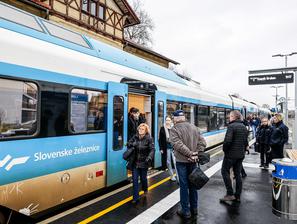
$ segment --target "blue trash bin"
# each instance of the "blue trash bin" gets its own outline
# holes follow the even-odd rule
[[[275,169],[272,173],[272,212],[277,216],[291,220],[297,220],[297,162],[286,158],[287,159],[275,159],[271,162],[275,165]]]

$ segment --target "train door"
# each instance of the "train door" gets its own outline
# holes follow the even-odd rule
[[[166,103],[167,97],[165,92],[157,91],[155,91],[154,113],[154,136],[155,146],[155,150],[154,167],[157,168],[161,166],[161,156],[159,144],[158,140],[159,136],[159,133],[160,129],[164,124],[166,113]]]
[[[107,162],[106,166],[107,170],[107,186],[109,186],[124,180],[127,178],[126,161],[123,160],[122,156],[125,150],[125,146],[127,141],[127,105],[128,85],[124,84],[112,82],[108,82],[108,114],[107,137]]]

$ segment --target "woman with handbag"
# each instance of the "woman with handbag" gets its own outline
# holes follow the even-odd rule
[[[160,128],[159,139],[160,151],[162,155],[162,169],[165,170],[167,165],[168,170],[171,177],[171,181],[176,181],[176,178],[175,178],[172,166],[172,161],[174,161],[173,154],[172,152],[173,148],[170,142],[170,132],[173,125],[172,126],[172,121],[170,117],[166,117],[165,124],[164,126]]]
[[[146,196],[148,189],[147,172],[149,167],[150,167],[154,157],[154,152],[155,150],[153,140],[150,135],[149,126],[143,123],[138,126],[136,135],[133,136],[128,143],[128,149],[133,151],[134,161],[131,165],[133,184],[133,199],[132,203],[135,203],[139,201],[139,187],[138,180],[140,176],[142,189]]]

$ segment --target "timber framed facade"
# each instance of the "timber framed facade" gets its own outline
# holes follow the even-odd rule
[[[123,48],[124,38],[124,28],[130,26],[137,24],[140,22],[134,11],[130,7],[126,0],[21,0],[17,1],[13,0],[1,0],[7,3],[28,11],[28,5],[36,10],[30,10],[30,12],[56,22],[75,31],[89,35],[95,38],[120,48]]]

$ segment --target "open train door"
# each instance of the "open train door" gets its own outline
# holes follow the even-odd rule
[[[128,99],[127,101],[128,91],[128,85],[124,84],[112,82],[108,82],[108,114],[107,137],[107,162],[106,166],[107,170],[107,186],[109,186],[124,180],[127,179],[126,161],[121,157],[126,149],[127,137],[127,126],[128,122],[127,107]]]
[[[154,168],[157,168],[161,166],[161,156],[159,144],[158,140],[159,136],[159,133],[160,129],[164,124],[166,113],[166,101],[167,97],[165,92],[157,91],[155,91],[154,116],[154,135],[155,149]]]

